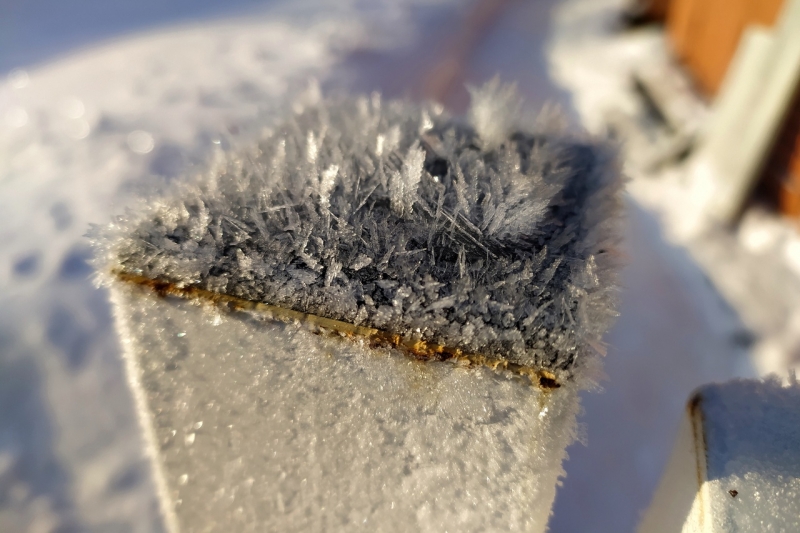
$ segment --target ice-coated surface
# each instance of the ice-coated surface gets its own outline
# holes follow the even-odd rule
[[[110,264],[121,263],[124,270],[395,333],[486,356],[506,358],[517,364],[549,369],[566,380],[594,351],[615,315],[618,226],[621,183],[613,149],[601,143],[573,137],[548,124],[526,119],[513,87],[502,87],[496,80],[474,92],[468,122],[455,119],[434,106],[420,106],[398,101],[382,102],[379,96],[306,103],[253,147],[231,153],[196,184],[184,186],[138,218],[114,227]]]
[[[668,465],[658,490],[638,529],[639,533],[672,533],[676,532],[723,533],[800,532],[800,387],[793,376],[786,387],[776,378],[764,380],[735,380],[720,384],[704,385],[691,398]]]
[[[795,382],[789,386],[782,386],[779,381],[738,380],[722,384],[703,387],[699,393],[706,450],[708,496],[713,522],[713,532],[787,532],[800,531],[800,386]]]
[[[150,407],[151,450],[158,454],[159,483],[168,494],[182,531],[545,531],[566,445],[573,440],[578,407],[576,386],[543,393],[525,380],[484,368],[461,368],[449,363],[415,361],[391,349],[372,349],[350,340],[319,336],[299,326],[227,314],[183,300],[161,298],[134,286],[119,283],[112,289],[116,315],[136,392]]]

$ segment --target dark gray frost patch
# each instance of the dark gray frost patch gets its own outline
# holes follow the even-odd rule
[[[548,370],[569,379],[586,356],[593,356],[615,315],[618,231],[621,183],[615,151],[606,145],[567,135],[559,128],[526,121],[513,92],[494,83],[474,93],[468,120],[453,118],[434,106],[381,101],[377,96],[318,102],[289,117],[251,148],[228,155],[200,179],[151,204],[146,215],[119,221],[112,259],[126,271],[378,329],[524,365]]]

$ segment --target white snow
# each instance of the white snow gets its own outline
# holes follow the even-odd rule
[[[784,388],[778,380],[759,382],[742,380],[703,388],[700,393],[707,458],[708,493],[714,522],[713,531],[795,531],[800,529],[800,459],[797,446],[800,441],[800,388],[796,382]],[[731,494],[732,489],[738,493],[734,499]]]
[[[721,533],[729,532],[796,531],[800,526],[800,460],[797,451],[800,423],[800,388],[794,378],[785,386],[777,379],[762,380],[738,380],[701,387],[693,397],[667,471],[654,500],[644,517],[639,532],[644,533],[694,531]]]

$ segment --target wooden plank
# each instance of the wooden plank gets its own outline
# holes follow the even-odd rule
[[[687,61],[699,85],[707,95],[716,95],[729,64],[738,44],[740,36],[745,25],[746,11],[746,0],[706,0],[700,3],[704,8],[697,11],[698,21],[696,34],[690,36],[690,49]]]
[[[778,16],[784,0],[675,0],[670,3],[667,15],[667,31],[678,57],[684,61],[701,89],[706,95],[713,96],[718,92],[745,28],[753,24],[772,26]]]
[[[667,25],[667,32],[674,51],[680,59],[686,59],[689,48],[689,37],[693,32],[694,11],[698,8],[699,2],[696,0],[673,0],[669,6],[666,19]]]
[[[629,0],[627,9],[628,13],[633,13],[636,17],[637,21],[644,22],[664,22],[670,5],[675,0]]]
[[[784,4],[784,0],[749,0],[747,13],[749,23],[755,24],[759,24],[772,27],[777,19]]]
[[[778,177],[778,192],[777,203],[782,214],[800,221],[800,87],[798,87],[791,109],[783,128],[776,147],[779,157],[786,153],[786,160],[775,158],[774,166],[781,165],[777,168],[778,172],[769,176],[774,180]]]
[[[800,0],[790,0],[773,32],[758,26],[750,26],[724,83],[723,88],[714,104],[713,114],[700,148],[693,157],[692,170],[700,190],[711,194],[702,201],[707,202],[707,213],[712,218],[729,223],[734,222],[766,167],[800,80]]]

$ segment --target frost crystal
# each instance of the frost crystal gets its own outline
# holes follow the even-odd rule
[[[614,318],[617,227],[621,184],[613,148],[542,127],[539,122],[520,123],[520,101],[513,90],[493,82],[473,94],[475,101],[466,121],[451,117],[434,106],[382,101],[377,97],[323,101],[293,114],[250,149],[229,154],[214,171],[154,204],[144,216],[121,222],[112,258],[123,270],[365,326],[553,372],[561,379],[572,378]]]

